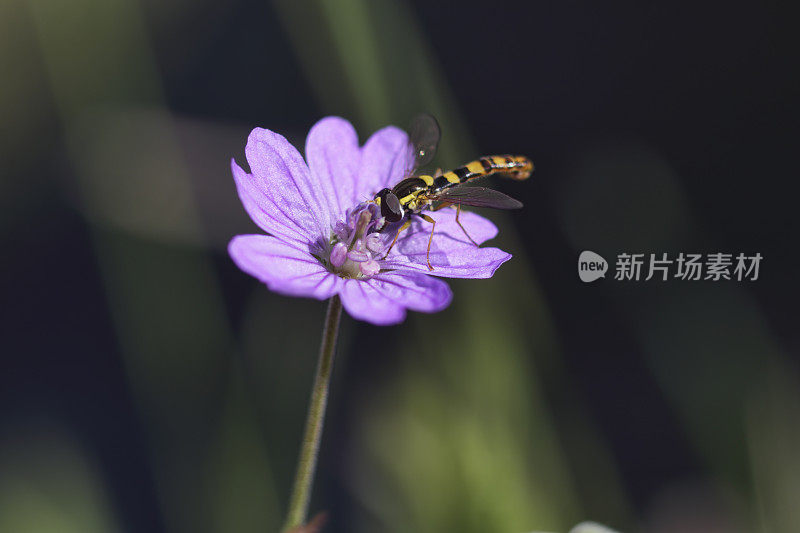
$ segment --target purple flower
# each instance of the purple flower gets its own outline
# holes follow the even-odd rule
[[[510,255],[496,248],[479,248],[472,244],[455,222],[455,209],[449,208],[429,213],[437,222],[430,253],[433,271],[429,271],[425,260],[431,225],[417,219],[400,237],[388,256],[384,257],[395,232],[385,224],[376,205],[369,202],[380,189],[392,186],[402,179],[412,164],[406,133],[391,125],[373,134],[363,146],[359,146],[357,134],[350,123],[338,116],[321,119],[311,130],[306,141],[306,161],[284,137],[266,129],[256,128],[250,134],[245,151],[251,173],[246,172],[232,160],[232,169],[241,201],[253,221],[269,235],[238,235],[229,243],[229,254],[240,268],[265,283],[271,290],[286,295],[326,299],[338,294],[346,310],[355,318],[379,325],[395,324],[404,321],[407,309],[423,312],[437,312],[448,306],[453,297],[449,285],[433,276],[461,278],[488,278]],[[460,220],[473,239],[479,244],[497,235],[497,229],[491,222],[473,213],[461,211]]]

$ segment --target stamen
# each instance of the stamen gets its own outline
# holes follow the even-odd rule
[[[370,256],[365,252],[356,250],[352,250],[347,253],[347,257],[352,260],[358,262],[364,262],[370,260]]]
[[[346,223],[342,221],[338,221],[335,225],[333,231],[336,238],[341,242],[349,242],[351,234],[351,229]]]
[[[369,259],[369,260],[361,263],[360,266],[361,273],[366,276],[373,276],[377,274],[380,270],[380,266],[378,262],[373,259]]]
[[[347,245],[342,242],[337,242],[334,246],[331,252],[330,257],[330,261],[332,266],[336,268],[340,268],[345,262],[347,258]]]
[[[364,236],[366,232],[368,225],[372,218],[372,213],[367,209],[359,214],[358,222],[357,222],[355,234],[353,240],[350,244],[349,250],[352,250],[356,243],[361,240]]]
[[[377,233],[370,233],[365,239],[365,243],[368,250],[374,253],[378,254],[382,253],[385,247],[380,235]]]
[[[378,260],[381,256],[386,246],[381,235],[375,232],[380,230],[385,222],[384,218],[380,216],[380,208],[373,203],[363,203],[346,211],[345,221],[339,221],[333,227],[332,246],[328,262],[333,272],[344,278],[358,279],[371,277],[379,272],[381,268]]]

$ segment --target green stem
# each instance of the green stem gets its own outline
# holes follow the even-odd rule
[[[311,395],[299,460],[289,504],[289,508],[284,531],[305,524],[320,444],[335,349],[342,306],[340,298],[336,295],[330,299],[324,326],[318,365]]]

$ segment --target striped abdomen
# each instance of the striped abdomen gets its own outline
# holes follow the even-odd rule
[[[523,180],[529,178],[534,170],[534,166],[531,160],[523,156],[501,155],[503,156],[486,156],[455,169],[435,178],[433,182],[433,190],[438,191],[482,177],[497,173],[501,173],[515,180]]]

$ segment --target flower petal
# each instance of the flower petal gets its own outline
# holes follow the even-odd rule
[[[322,300],[330,297],[338,291],[342,284],[342,279],[327,271],[321,263],[308,252],[287,243],[275,237],[260,235],[238,235],[228,245],[229,254],[238,267],[266,284],[269,289],[285,295],[310,297]]]
[[[380,274],[366,281],[358,280],[346,280],[340,292],[343,304],[348,313],[355,318],[379,325],[388,325],[400,323],[405,319],[406,309],[430,313],[439,311],[447,307],[452,299],[452,293],[446,282],[415,272],[389,272]]]
[[[446,208],[439,211],[426,213],[437,221],[430,250],[430,261],[435,270],[429,271],[426,260],[428,243],[431,231],[431,225],[419,219],[415,220],[409,229],[402,233],[387,259],[382,264],[383,268],[392,268],[400,270],[413,270],[436,276],[459,278],[489,278],[501,264],[511,258],[511,255],[497,248],[478,248],[466,236],[455,220],[456,208]],[[495,225],[487,219],[476,214],[462,210],[459,219],[470,236],[479,244],[496,236],[498,231]]]
[[[358,189],[359,195],[355,201],[371,200],[376,193],[383,188],[395,185],[406,175],[413,165],[413,155],[408,144],[408,135],[402,130],[393,126],[388,126],[374,133],[365,143],[361,152],[361,162],[358,174],[359,178]]]
[[[307,137],[305,152],[312,178],[319,184],[323,191],[334,221],[344,219],[345,211],[358,203],[357,188],[361,155],[357,134],[353,126],[347,121],[339,117],[327,117],[314,124]]]
[[[332,218],[325,192],[319,182],[313,179],[305,162],[296,149],[282,136],[269,130],[257,128],[250,133],[245,151],[252,174],[251,182],[247,188],[251,196],[265,215],[253,218],[258,224],[260,219],[270,216],[285,222],[293,221],[295,226],[301,228],[307,236],[306,242],[313,242],[321,238],[326,240],[330,237]]]
[[[272,197],[264,192],[264,184],[241,168],[232,159],[231,166],[239,196],[246,211],[253,221],[266,232],[288,241],[293,241],[299,244],[309,242],[314,238],[307,229],[300,225],[286,213],[280,210]]]

